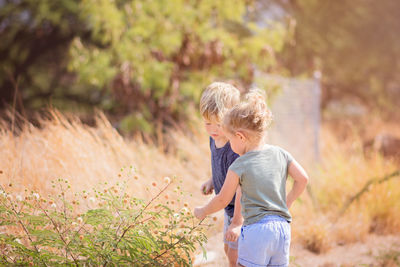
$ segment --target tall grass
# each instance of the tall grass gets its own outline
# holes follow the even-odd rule
[[[152,183],[149,181],[161,182],[165,176],[176,176],[182,179],[185,190],[194,192],[198,191],[202,182],[209,177],[210,171],[208,153],[207,140],[202,131],[194,132],[191,138],[179,133],[171,133],[172,139],[175,143],[177,153],[171,154],[162,153],[159,148],[154,145],[144,144],[140,138],[124,139],[111,125],[104,115],[100,114],[96,115],[96,127],[90,127],[81,123],[76,117],[63,115],[53,109],[48,115],[38,118],[39,128],[27,122],[20,124],[17,134],[13,133],[3,120],[0,132],[0,169],[3,173],[1,177],[1,183],[13,183],[16,190],[27,187],[40,193],[44,194],[52,191],[50,181],[59,178],[67,178],[70,182],[72,189],[78,191],[89,189],[98,184],[117,182],[120,168],[133,166],[137,173],[138,181],[133,188],[128,189],[138,197],[145,198],[149,196],[145,189],[145,185]]]

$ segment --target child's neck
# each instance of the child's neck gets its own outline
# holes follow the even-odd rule
[[[264,140],[262,137],[261,139],[256,141],[257,142],[250,143],[246,149],[246,152],[245,153],[252,151],[256,151],[261,150],[264,148],[265,144]]]
[[[219,137],[215,139],[214,140],[214,141],[216,148],[220,148],[225,146],[225,144],[229,141],[227,140],[229,139],[224,136],[220,137]]]

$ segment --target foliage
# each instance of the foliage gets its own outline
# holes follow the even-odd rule
[[[93,193],[85,192],[71,196],[69,181],[62,179],[52,182],[54,188],[58,193],[47,197],[41,196],[37,193],[25,191],[25,197],[21,194],[12,194],[1,187],[0,202],[1,227],[4,230],[0,234],[0,264],[51,266],[60,265],[119,266],[123,265],[138,266],[170,266],[176,264],[180,266],[190,266],[192,262],[191,253],[196,249],[195,244],[202,245],[207,239],[202,231],[205,225],[201,221],[197,223],[188,208],[188,203],[180,203],[174,206],[168,201],[161,201],[161,196],[174,181],[167,177],[163,179],[166,184],[160,187],[157,194],[147,202],[128,195],[125,191],[127,185],[125,181],[100,191],[94,189]],[[153,182],[152,186],[158,188],[157,184]]]
[[[289,69],[291,75],[305,75],[312,76],[315,70],[322,72],[323,98],[323,103],[325,107],[330,101],[346,98],[355,99],[368,106],[374,106],[388,111],[399,108],[397,104],[400,98],[399,60],[400,56],[400,37],[397,33],[400,26],[400,2],[396,0],[384,0],[380,1],[364,0],[320,1],[316,0],[272,0],[263,2],[267,11],[272,6],[277,5],[284,9],[283,13],[290,16],[290,24],[293,25],[294,33],[291,41],[287,42],[282,54],[283,65]]]
[[[234,79],[248,85],[253,82],[254,70],[270,70],[275,64],[274,53],[283,47],[285,28],[277,23],[262,28],[249,19],[253,2],[248,0],[220,1],[175,0],[171,1],[97,0],[86,0],[82,1],[66,0],[57,3],[50,1],[21,0],[1,2],[0,21],[0,34],[3,41],[0,45],[0,57],[3,63],[0,69],[0,91],[8,92],[8,100],[13,99],[10,93],[18,81],[25,105],[36,107],[44,105],[42,100],[52,96],[53,104],[58,105],[69,100],[80,103],[96,105],[120,117],[128,115],[124,123],[126,128],[154,130],[148,123],[170,125],[187,118],[190,106],[198,100],[202,88],[215,79]]]

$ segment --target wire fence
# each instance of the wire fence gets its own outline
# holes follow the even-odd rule
[[[321,116],[320,104],[321,92],[319,78],[309,79],[285,78],[277,76],[267,76],[269,80],[275,82],[279,87],[278,91],[271,101],[271,108],[274,118],[271,128],[268,135],[268,142],[272,144],[278,145],[289,151],[301,164],[312,164],[320,160],[320,138]]]

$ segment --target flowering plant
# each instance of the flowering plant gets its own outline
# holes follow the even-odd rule
[[[169,266],[173,265],[186,266],[192,266],[192,254],[198,245],[202,246],[206,239],[203,229],[209,225],[197,221],[192,215],[186,202],[168,200],[165,191],[177,180],[166,177],[163,184],[160,188],[154,181],[152,185],[156,191],[151,199],[146,201],[133,197],[126,193],[126,181],[111,186],[107,186],[102,190],[95,190],[91,193],[84,191],[79,194],[72,194],[68,180],[60,179],[52,182],[56,194],[45,197],[36,192],[25,190],[25,194],[13,194],[6,191],[13,185],[0,186],[0,265],[38,265],[43,266],[66,265],[74,265],[117,266],[121,265],[140,266]],[[175,190],[181,190],[178,185]]]

